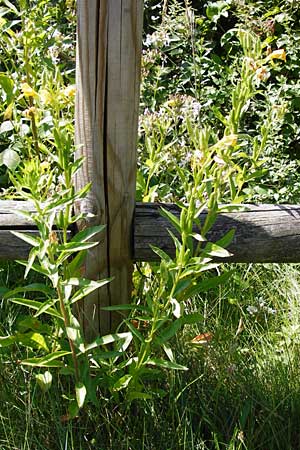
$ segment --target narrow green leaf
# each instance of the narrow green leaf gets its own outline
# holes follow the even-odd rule
[[[32,263],[31,269],[43,275],[48,276],[49,276],[49,272],[45,269],[40,266],[39,264],[35,263],[33,265]],[[26,267],[28,263],[26,260],[16,260],[17,263]]]
[[[87,250],[83,250],[83,251],[78,252],[76,256],[70,261],[67,267],[68,273],[70,277],[74,277],[78,276],[79,272],[79,270],[83,265],[87,255]]]
[[[232,254],[227,250],[214,243],[208,242],[203,251],[206,254],[204,255],[208,255],[212,257],[225,258],[232,256]]]
[[[38,311],[42,305],[42,303],[38,301],[28,299],[20,298],[8,298],[8,300],[14,303],[22,305]],[[47,314],[57,318],[62,319],[62,317],[60,313],[54,309],[50,308],[45,311],[46,315]]]
[[[202,234],[197,233],[192,233],[192,237],[198,241],[199,242],[203,242],[207,240],[201,235]]]
[[[141,343],[145,343],[145,340],[141,333],[139,332],[137,328],[134,327],[132,323],[128,320],[126,322],[127,326],[133,335],[136,336]]]
[[[38,249],[35,247],[30,251],[29,255],[28,260],[25,271],[24,276],[25,280],[27,276],[33,265],[38,253]]]
[[[19,16],[20,14],[16,7],[8,0],[3,0],[3,2],[10,10],[14,12],[14,14],[18,15]]]
[[[63,361],[56,361],[62,357],[71,354],[71,352],[69,351],[57,351],[40,358],[31,358],[24,360],[21,361],[21,364],[26,365],[38,367],[59,367],[63,365]]]
[[[188,367],[184,366],[174,362],[156,358],[152,358],[147,360],[147,364],[148,364],[164,368],[175,370],[188,370]]]
[[[229,231],[222,237],[222,238],[217,241],[216,242],[215,244],[221,247],[226,248],[233,240],[235,233],[235,231],[237,230],[233,229]]]
[[[89,249],[94,247],[98,245],[100,243],[96,242],[69,242],[58,246],[58,250],[61,252],[70,254],[76,252]]]
[[[191,286],[192,280],[190,279],[180,279],[180,280],[177,284],[174,294],[175,297],[178,298],[178,294],[179,295],[186,289]]]
[[[178,238],[177,238],[171,230],[167,230],[173,241],[175,245],[176,251],[176,252],[177,257],[180,253],[182,245]]]
[[[200,322],[203,321],[203,317],[201,314],[197,313],[193,313],[191,314],[187,314],[179,318],[174,321],[166,328],[162,331],[158,338],[161,344],[166,342],[176,335],[177,332],[186,324],[195,324]]]
[[[163,346],[162,344],[163,349],[165,352],[169,360],[173,362],[175,361],[174,355],[172,349],[168,345],[164,344]]]
[[[180,221],[177,216],[165,209],[166,208],[161,207],[160,211],[162,216],[163,216],[169,220],[169,221],[175,228],[180,234],[181,232]]]
[[[11,231],[12,234],[34,247],[38,247],[40,244],[40,239],[37,238],[33,236],[23,232]]]
[[[204,264],[202,265],[198,268],[197,266],[193,266],[189,269],[183,271],[180,277],[181,280],[185,278],[190,276],[194,276],[206,271],[214,269],[220,266],[220,263],[210,263],[208,264]]]
[[[53,289],[46,285],[41,283],[33,283],[26,286],[19,287],[9,291],[5,293],[6,294],[2,297],[5,298],[11,297],[21,292],[38,292],[42,293],[46,295],[52,295],[54,291],[53,290]]]
[[[42,303],[40,307],[37,311],[35,315],[35,317],[39,317],[41,314],[46,313],[47,313],[48,310],[53,307],[55,303],[58,302],[58,299],[52,299],[52,298]]]
[[[114,278],[110,278],[97,281],[85,279],[76,279],[74,278],[72,279],[67,280],[66,284],[70,284],[74,286],[78,286],[80,287],[71,298],[70,300],[70,304],[73,304],[78,301],[85,297],[97,289],[98,289],[111,281]],[[74,280],[78,280],[78,281],[77,285]]]
[[[133,305],[127,304],[122,304],[118,305],[115,305],[111,306],[101,307],[101,310],[112,311],[124,311],[131,310],[144,311],[149,313],[152,311],[147,306],[137,305],[131,304]]]
[[[122,340],[126,342],[131,341],[132,339],[132,334],[128,332],[124,332],[126,333],[119,333],[107,335],[100,337],[96,338],[95,341],[85,346],[85,350],[86,352],[91,350],[99,346],[108,344]]]
[[[211,289],[215,288],[227,282],[233,272],[229,271],[218,276],[210,278],[199,283],[199,282],[196,283],[184,292],[184,298],[186,299],[191,298],[198,294],[202,292],[206,292]]]
[[[70,242],[85,242],[89,239],[98,234],[102,232],[106,227],[105,225],[98,225],[100,226],[96,226],[85,229],[79,232],[73,236]]]
[[[162,250],[159,248],[150,244],[150,246],[153,252],[155,253],[163,260],[167,263],[173,262],[170,256]]]

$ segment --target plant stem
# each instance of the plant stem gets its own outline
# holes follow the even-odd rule
[[[70,322],[67,310],[66,309],[64,303],[63,295],[62,293],[60,284],[58,282],[57,290],[60,306],[61,311],[63,316],[64,323],[66,328],[70,326]],[[80,380],[79,372],[78,361],[74,344],[72,340],[68,337],[68,339],[72,355],[73,363],[74,365],[76,383]]]

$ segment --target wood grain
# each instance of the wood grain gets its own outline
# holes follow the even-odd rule
[[[208,237],[214,242],[221,238],[228,231],[235,228],[235,237],[229,248],[233,255],[228,262],[243,262],[247,263],[268,262],[277,262],[300,263],[300,205],[266,205],[247,205],[247,210],[242,212],[223,213],[219,215],[211,233]],[[160,204],[137,203],[135,210],[133,249],[133,261],[155,261],[157,257],[151,249],[150,244],[159,247],[171,255],[175,254],[173,243],[167,230],[172,228],[170,224],[160,213]],[[0,259],[22,259],[27,257],[30,246],[13,235],[10,231],[15,229],[34,234],[38,233],[31,221],[16,214],[16,210],[35,211],[29,202],[5,201],[1,200],[0,205]],[[167,204],[162,205],[174,214],[179,215],[178,206]],[[205,220],[205,213],[200,218]]]
[[[102,245],[89,253],[85,269],[87,277],[95,279],[114,277],[114,281],[107,285],[84,301],[82,308],[83,325],[87,337],[108,332],[115,328],[119,320],[118,315],[102,312],[99,307],[114,304],[126,303],[130,302],[132,265],[131,246],[132,225],[135,201],[136,154],[142,29],[143,0],[78,0],[77,57],[77,92],[75,126],[76,132],[77,156],[85,156],[85,161],[82,169],[75,179],[76,188],[79,189],[91,181],[92,188],[84,203],[77,204],[77,211],[92,212],[95,216],[88,224],[106,224],[106,234]]]
[[[20,201],[0,200],[0,259],[5,260],[26,259],[30,250],[32,247],[19,238],[15,236],[10,232],[14,230],[27,233],[27,234],[38,235],[38,231],[33,221],[29,218],[23,216],[17,213],[18,210],[32,213],[36,212],[32,203],[28,201]],[[68,234],[71,236],[71,229]]]
[[[294,205],[266,205],[247,205],[247,211],[239,212],[223,213],[219,215],[211,233],[208,235],[208,239],[215,242],[231,229],[235,229],[235,235],[232,244],[227,248],[234,254],[228,261],[233,262],[291,262],[300,262],[300,206]],[[142,261],[155,260],[156,256],[150,248],[150,244],[159,247],[169,254],[174,256],[174,247],[173,242],[167,230],[172,228],[169,222],[160,215],[160,205],[138,203],[136,207],[134,233],[134,259]],[[179,215],[179,209],[174,205],[162,205],[176,215]],[[199,219],[205,220],[205,213]]]

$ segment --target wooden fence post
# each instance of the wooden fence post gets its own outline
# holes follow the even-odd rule
[[[101,311],[99,307],[130,302],[132,267],[131,242],[132,226],[135,203],[136,154],[142,34],[143,0],[78,0],[77,52],[76,75],[77,91],[75,120],[77,157],[85,156],[83,166],[75,180],[76,190],[92,181],[92,188],[86,200],[77,205],[77,210],[95,214],[94,218],[79,226],[106,224],[106,231],[96,249],[89,252],[85,266],[86,276],[93,279],[100,279],[113,276],[115,280],[85,299],[81,307],[81,315],[87,339],[99,333],[104,334],[113,331],[119,319],[118,314]]]

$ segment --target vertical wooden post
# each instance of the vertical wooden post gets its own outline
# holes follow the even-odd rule
[[[111,314],[100,310],[100,306],[129,303],[131,293],[132,259],[131,250],[132,223],[135,203],[136,152],[139,94],[140,66],[142,39],[143,0],[78,0],[77,54],[76,75],[77,90],[75,118],[77,157],[84,156],[85,160],[82,168],[75,180],[77,190],[92,181],[92,189],[84,202],[77,206],[77,210],[93,213],[95,217],[82,226],[106,223],[106,231],[99,245],[88,254],[85,266],[86,276],[93,279],[101,279],[107,277],[114,277],[113,281],[84,300],[82,307],[82,318],[87,339],[99,333],[104,334],[113,331],[120,318],[116,313]]]

